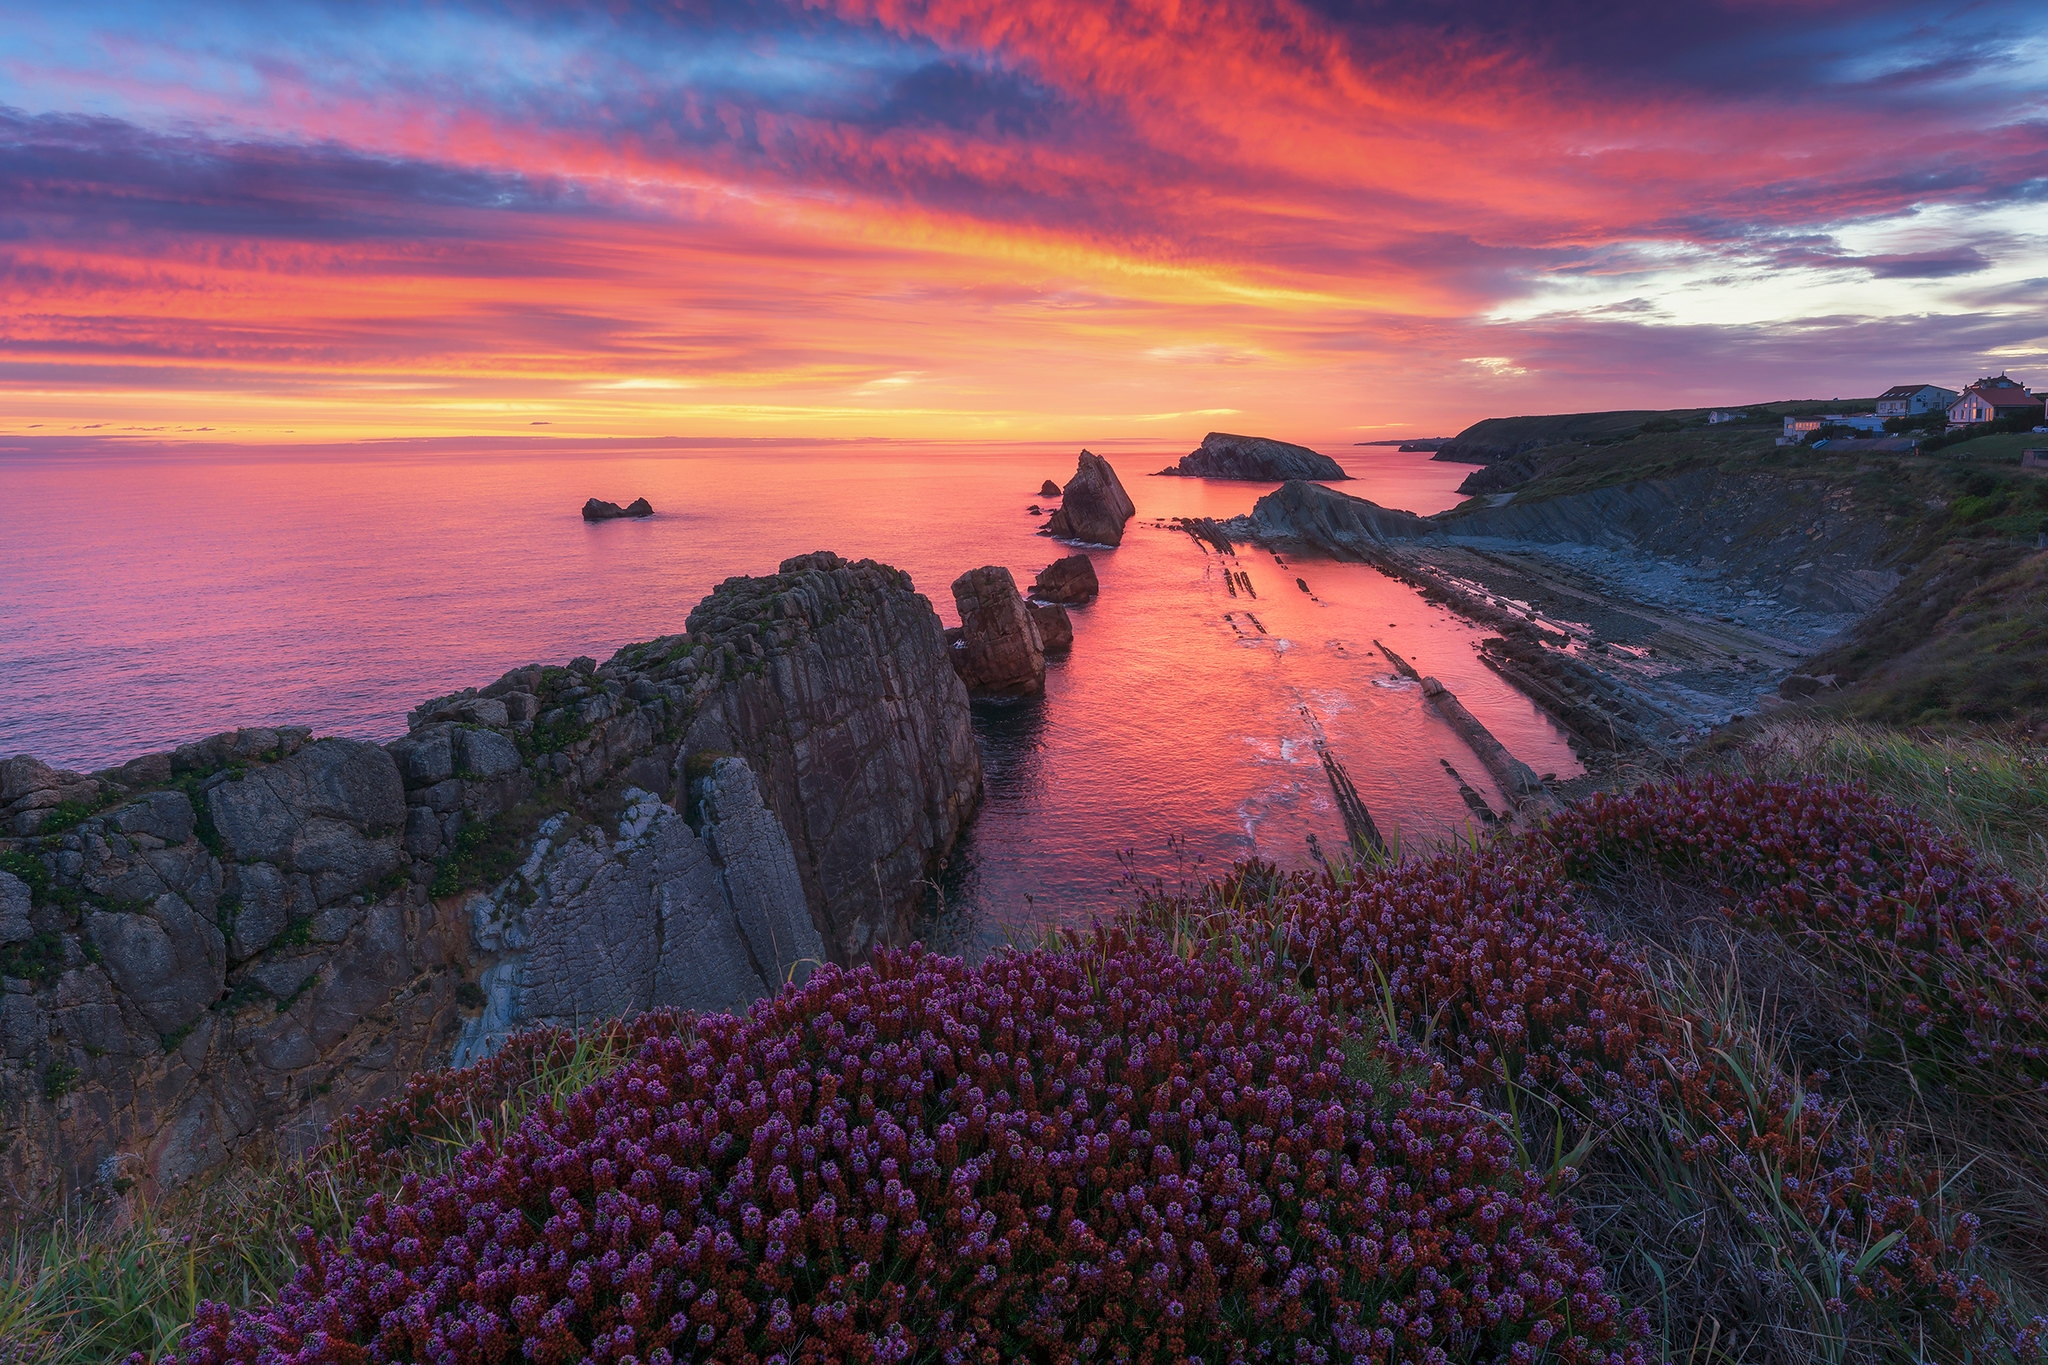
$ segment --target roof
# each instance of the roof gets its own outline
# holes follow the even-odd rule
[[[1980,397],[1992,408],[2015,408],[2040,406],[2044,403],[2041,397],[2028,394],[2025,389],[2015,384],[2008,387],[1997,385],[1986,387],[1979,385],[1971,385],[1957,401],[1973,396]]]
[[[1939,385],[1926,383],[1922,384],[1914,384],[1896,385],[1879,395],[1878,401],[1909,398],[1927,389],[1935,389],[1945,392]]]

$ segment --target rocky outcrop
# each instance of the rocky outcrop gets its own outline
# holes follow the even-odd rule
[[[1049,521],[1047,530],[1056,538],[1110,546],[1120,545],[1126,523],[1135,513],[1135,507],[1107,460],[1084,449],[1079,455],[1076,473],[1062,491],[1062,504]]]
[[[647,499],[643,497],[624,507],[614,503],[593,498],[587,500],[582,509],[582,517],[587,521],[600,521],[624,518],[639,518],[653,516],[653,509]]]
[[[1092,600],[1099,594],[1100,585],[1091,560],[1086,554],[1075,554],[1060,559],[1039,572],[1031,588],[1030,596],[1042,602],[1069,605],[1082,605]]]
[[[1036,621],[1020,594],[1008,568],[987,566],[966,572],[952,583],[952,593],[963,626],[949,653],[954,668],[971,695],[989,697],[1020,697],[1042,692],[1044,681],[1044,647]]]
[[[964,688],[947,664],[938,616],[898,570],[819,553],[786,562],[775,576],[729,580],[691,614],[686,632],[564,667],[530,667],[415,709],[407,736],[384,746],[281,728],[237,731],[85,777],[18,757],[0,768],[12,836],[0,849],[0,1205],[46,1189],[172,1185],[208,1168],[257,1132],[297,1141],[350,1105],[392,1092],[416,1069],[482,1053],[509,1029],[660,1005],[736,1009],[823,961],[855,962],[877,944],[905,942],[911,913],[978,801],[981,775]]]
[[[1334,459],[1306,447],[1267,438],[1213,432],[1206,435],[1200,446],[1169,468],[1159,471],[1160,475],[1253,481],[1318,480],[1345,480],[1350,477]]]
[[[543,822],[524,865],[493,892],[471,898],[469,908],[481,964],[482,1009],[466,1021],[452,1059],[456,1066],[478,1060],[514,1031],[545,1024],[578,1024],[664,1005],[735,1012],[822,964],[826,951],[810,915],[792,848],[777,818],[763,806],[753,773],[740,759],[726,757],[692,787],[703,825],[693,830],[681,813],[652,793],[628,787],[613,835],[564,811]]]
[[[1061,493],[1061,487],[1051,479],[1043,481],[1039,496],[1045,498],[1059,497]]]
[[[1071,648],[1074,636],[1072,621],[1064,605],[1054,602],[1032,601],[1025,603],[1039,634],[1044,655],[1053,655],[1068,652]]]

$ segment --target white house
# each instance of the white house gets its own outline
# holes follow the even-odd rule
[[[1877,398],[1876,413],[1881,418],[1912,416],[1946,408],[1959,397],[1959,393],[1931,384],[1908,385],[1895,385]]]
[[[1742,420],[1748,416],[1747,412],[1742,410],[1711,410],[1708,416],[1708,424],[1713,425]]]
[[[2012,416],[2031,416],[2039,420],[2044,408],[2044,398],[2029,393],[2021,384],[2002,374],[1981,380],[1967,387],[1948,408],[1947,419],[1950,426],[1962,426],[1993,421]]]

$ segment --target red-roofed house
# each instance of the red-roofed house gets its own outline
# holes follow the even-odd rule
[[[1951,426],[1963,426],[2030,414],[2038,418],[2044,410],[2043,397],[2029,394],[2023,385],[2002,374],[1994,377],[1983,379],[1967,387],[1948,409],[1948,421]]]

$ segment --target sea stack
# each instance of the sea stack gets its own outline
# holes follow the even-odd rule
[[[1084,554],[1075,554],[1061,559],[1041,570],[1031,588],[1030,596],[1042,602],[1069,605],[1085,604],[1095,598],[1100,591],[1099,582],[1089,557]]]
[[[1063,504],[1053,515],[1047,528],[1055,538],[1112,546],[1120,545],[1125,525],[1135,513],[1135,507],[1108,461],[1084,449],[1079,455],[1076,474],[1062,490]]]
[[[1068,652],[1073,641],[1073,625],[1065,607],[1058,602],[1026,601],[1027,609],[1039,631],[1043,653],[1048,656]]]
[[[643,497],[624,507],[614,503],[593,498],[587,500],[582,510],[583,519],[593,522],[625,518],[641,518],[653,516],[653,509],[647,499]]]
[[[1350,477],[1334,459],[1306,447],[1267,438],[1212,432],[1205,436],[1200,446],[1173,466],[1158,472],[1162,475],[1248,481],[1345,480]]]
[[[955,669],[971,695],[982,697],[1021,697],[1041,692],[1044,680],[1044,647],[1037,623],[1025,603],[1008,568],[987,566],[963,573],[951,586],[962,624],[959,639],[949,652]]]
[[[1048,479],[1043,482],[1039,496],[1048,498],[1060,496],[1061,490],[1059,485],[1053,481]]]

